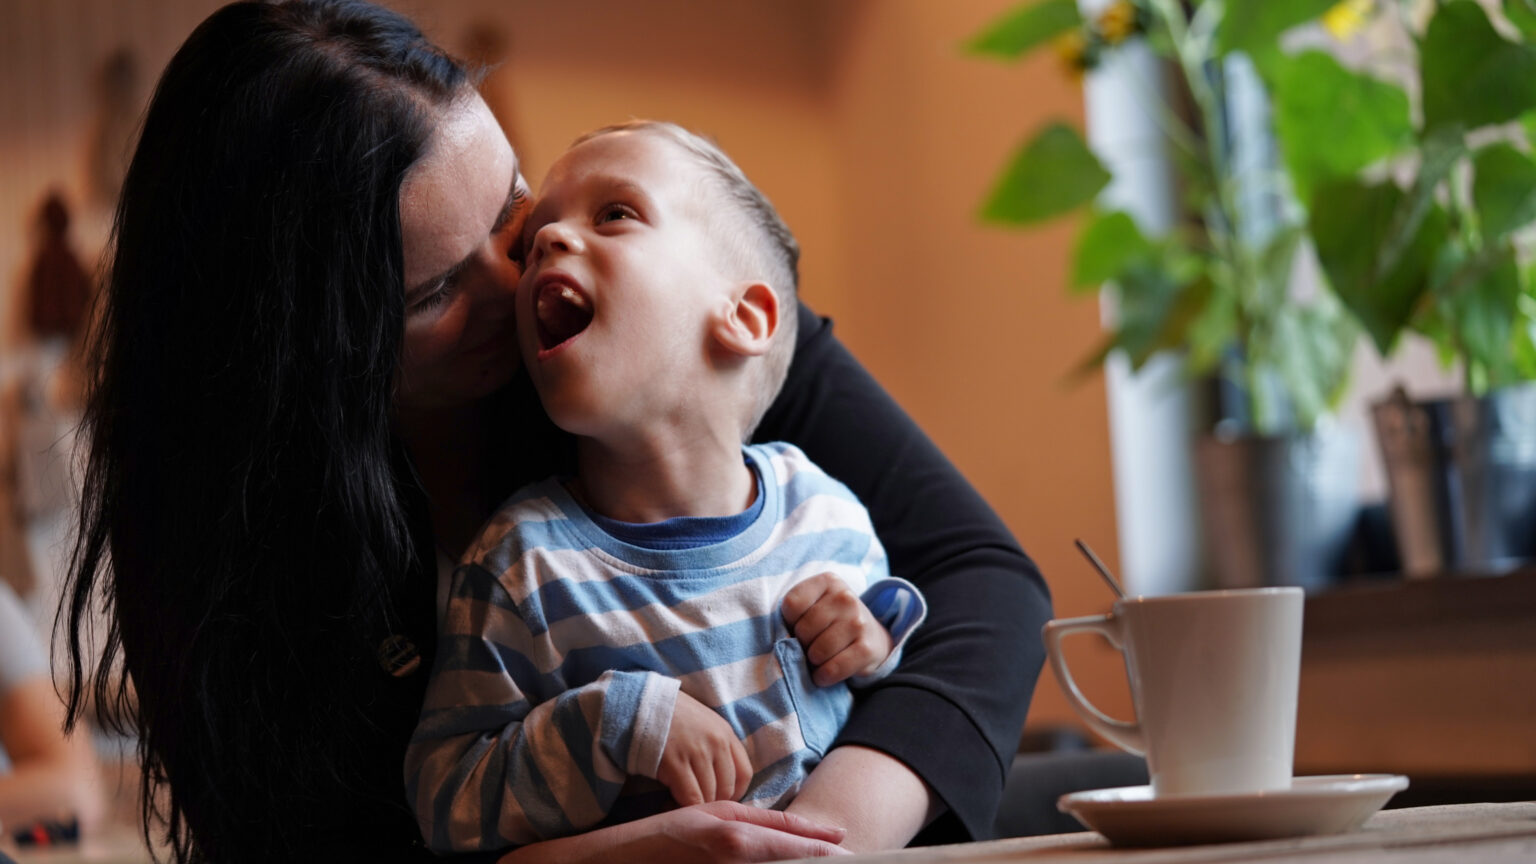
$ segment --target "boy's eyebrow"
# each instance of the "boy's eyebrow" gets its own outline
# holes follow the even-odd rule
[[[489,231],[488,236],[497,234],[504,228],[526,196],[519,188],[520,165],[514,156],[511,186],[503,205]],[[467,256],[441,272],[408,289],[406,293],[405,301],[408,306],[441,283],[451,278],[467,266],[477,250],[472,250]]]

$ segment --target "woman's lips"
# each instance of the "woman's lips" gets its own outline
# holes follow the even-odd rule
[[[592,322],[593,310],[591,300],[569,279],[561,275],[552,274],[539,280],[535,286],[534,311],[537,334],[541,351],[548,351],[568,341],[581,333]]]

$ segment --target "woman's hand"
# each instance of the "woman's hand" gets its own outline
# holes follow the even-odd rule
[[[845,835],[844,829],[828,827],[796,815],[729,802],[716,802],[670,812],[657,817],[656,860],[674,864],[689,862],[753,862],[849,854],[837,845]]]
[[[861,598],[841,579],[830,573],[821,573],[794,586],[784,597],[781,611],[787,625],[804,647],[807,660],[813,670],[813,680],[819,687],[827,687],[857,675],[868,675],[874,672],[891,653],[893,646],[891,635],[873,616]]]
[[[753,775],[753,769],[745,748],[728,722],[717,713],[684,692],[678,692],[667,740],[655,778],[669,789],[677,803],[684,806],[719,801],[737,801],[745,794]]]
[[[756,808],[733,802],[715,802],[680,809],[575,836],[534,844],[514,851],[501,858],[498,864],[538,864],[543,861],[570,864],[622,861],[634,864],[739,864],[849,854],[837,845],[846,833],[789,813]]]

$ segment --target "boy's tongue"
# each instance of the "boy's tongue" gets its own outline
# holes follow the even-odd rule
[[[536,299],[536,314],[541,349],[549,349],[566,341],[583,331],[591,322],[593,313],[590,301],[581,293],[568,285],[554,284],[543,287]]]

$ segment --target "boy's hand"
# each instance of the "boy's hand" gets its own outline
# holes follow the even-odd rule
[[[746,792],[753,775],[753,770],[745,748],[725,719],[686,693],[678,692],[666,745],[661,758],[656,779],[667,787],[679,805],[686,806],[724,800],[738,801]]]
[[[813,670],[813,681],[820,687],[830,686],[854,676],[872,674],[889,655],[894,646],[890,634],[873,616],[862,600],[840,579],[829,573],[821,573],[795,586],[785,595],[782,612],[787,624],[804,647],[807,659]]]

